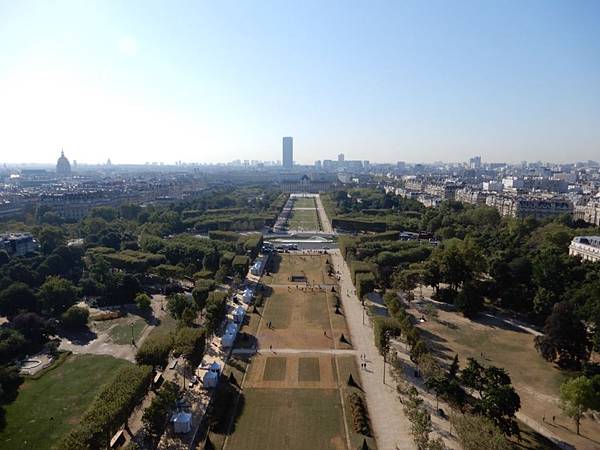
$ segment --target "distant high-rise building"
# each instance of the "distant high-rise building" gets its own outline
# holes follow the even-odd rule
[[[480,156],[476,156],[474,157],[469,159],[469,167],[472,169],[479,169],[481,166],[481,158]]]
[[[283,168],[290,169],[293,167],[293,137],[283,137],[282,154],[282,164]]]
[[[345,159],[345,157],[343,153],[339,153],[341,154],[338,154],[338,160],[339,162],[343,162]]]

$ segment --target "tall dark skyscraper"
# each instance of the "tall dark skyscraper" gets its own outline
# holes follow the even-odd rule
[[[283,168],[290,169],[293,167],[293,137],[283,137],[282,154],[283,152],[282,159],[282,164]]]

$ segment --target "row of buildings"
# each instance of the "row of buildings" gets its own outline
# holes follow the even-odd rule
[[[515,166],[502,165],[493,168],[480,162],[480,158],[476,157],[471,159],[466,167],[434,167],[421,173],[395,174],[385,174],[384,189],[396,195],[414,199],[429,207],[434,207],[446,200],[453,200],[471,204],[496,208],[502,216],[523,218],[530,216],[540,219],[566,214],[594,225],[600,225],[600,173],[598,165],[594,163],[556,167],[551,169],[538,164]]]

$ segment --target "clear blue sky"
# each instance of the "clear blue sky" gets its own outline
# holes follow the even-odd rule
[[[308,163],[345,153],[347,159],[368,159],[372,161],[459,161],[479,153],[485,161],[600,159],[600,1],[390,1],[194,1],[26,1],[0,0],[0,162],[50,162],[63,146],[68,157],[83,162],[105,161],[109,156],[114,163],[157,161],[226,161],[234,159],[281,159],[281,136],[295,136],[295,160]]]

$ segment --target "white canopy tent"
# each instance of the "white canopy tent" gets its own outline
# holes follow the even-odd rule
[[[206,388],[210,388],[215,387],[218,383],[221,367],[217,362],[213,362],[206,372],[203,378],[203,386]]]
[[[234,309],[232,316],[233,315],[234,322],[239,324],[242,323],[245,315],[245,309],[241,306],[239,306]]]
[[[237,323],[229,321],[227,325],[224,333],[221,340],[222,347],[227,348],[233,346],[236,338],[237,334],[239,328]]]
[[[192,414],[185,412],[178,412],[172,415],[172,420],[175,433],[179,434],[183,434],[187,433],[191,430]]]
[[[244,303],[249,304],[253,303],[252,302],[253,296],[253,290],[250,288],[246,288],[244,291],[243,295],[243,299]]]

